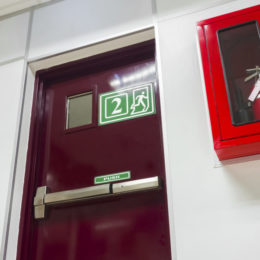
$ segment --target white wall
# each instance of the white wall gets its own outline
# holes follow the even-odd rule
[[[20,113],[21,109],[23,89],[25,63],[24,58],[26,51],[26,45],[28,33],[29,19],[29,12],[26,12],[0,20],[0,33],[1,37],[0,44],[0,81],[1,91],[0,114],[1,121],[0,134],[0,163],[1,167],[0,182],[0,259],[2,259],[4,251],[5,237],[6,233],[7,233],[9,209],[11,204],[11,188],[13,180],[16,154],[18,134],[19,130]]]
[[[206,9],[210,7],[216,6],[220,6],[220,5],[228,2],[232,2],[232,0],[180,0],[155,0],[156,2],[157,15],[159,19],[164,19],[167,17],[176,16],[180,16],[189,13],[193,13],[200,10]]]
[[[18,11],[23,10],[30,7],[41,4],[52,0],[1,0],[0,3],[0,16],[5,16],[9,14],[11,14]]]
[[[35,10],[33,20],[32,33],[30,45],[29,59],[33,59],[44,56],[73,49],[99,41],[133,31],[138,29],[147,27],[152,25],[152,6],[150,0],[108,0],[97,0],[93,1],[89,0],[64,0],[48,6]]]
[[[12,260],[16,259],[16,255],[17,243],[19,229],[20,213],[23,190],[24,177],[26,162],[28,142],[29,138],[30,116],[31,112],[33,95],[34,85],[34,76],[28,68],[27,75],[25,85],[24,102],[23,107],[23,114],[21,120],[21,124],[19,137],[18,156],[17,163],[16,161],[15,179],[13,183],[13,188],[14,190],[12,202],[12,213],[10,219],[10,226],[8,232],[8,240],[6,254],[6,258],[4,259]]]
[[[256,4],[256,0],[241,1],[215,0],[187,0],[183,1],[157,0],[95,0],[61,0],[32,10],[32,20],[29,11],[0,20],[0,33],[4,40],[0,41],[0,81],[6,97],[13,97],[14,105],[8,113],[7,122],[0,130],[0,159],[6,158],[1,170],[0,183],[3,187],[0,195],[0,240],[7,221],[7,211],[10,201],[6,203],[12,183],[14,189],[6,260],[15,260],[25,164],[29,129],[34,77],[28,70],[25,92],[25,98],[19,138],[18,160],[15,165],[16,144],[18,137],[20,105],[24,86],[24,64],[22,60],[28,61],[69,50],[154,25],[157,31],[158,56],[163,110],[166,160],[169,196],[170,219],[174,259],[176,254],[178,260],[240,260],[244,259],[259,260],[260,252],[259,242],[260,234],[260,178],[259,174],[260,156],[255,156],[234,160],[221,164],[217,161],[212,147],[207,108],[200,73],[196,42],[196,21]],[[3,101],[0,107],[1,118],[7,115]],[[217,5],[225,2],[231,2],[222,6]],[[156,5],[158,14],[153,15]],[[0,248],[1,254],[4,248]],[[11,179],[14,174],[15,180]]]
[[[2,235],[5,231],[6,219],[8,212],[8,207],[10,196],[8,187],[11,183],[11,178],[13,169],[12,165],[14,161],[15,157],[16,145],[17,127],[19,120],[19,114],[21,94],[21,89],[23,76],[24,60],[20,60],[15,62],[0,66],[0,79],[1,91],[0,114],[1,121],[0,134],[0,164],[1,166],[0,183],[0,247],[2,244]]]
[[[228,161],[217,167],[218,163],[212,150],[211,134],[208,122],[208,116],[200,73],[196,42],[196,22],[214,16],[259,3],[255,1],[237,1],[219,7],[174,18],[169,16],[165,19],[160,19],[158,26],[162,81],[165,101],[166,121],[166,128],[168,144],[169,167],[171,176],[171,185],[173,200],[174,220],[177,256],[177,260],[188,260],[192,259],[201,260],[242,260],[246,259],[259,260],[260,254],[260,235],[260,155]]]
[[[26,44],[28,29],[29,16],[29,12],[25,12],[27,13],[23,13],[16,16],[9,17],[1,21],[0,22],[0,33],[1,37],[0,46],[0,63],[3,62],[13,59],[22,58],[25,54]]]

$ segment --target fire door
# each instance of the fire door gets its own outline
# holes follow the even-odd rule
[[[159,95],[156,72],[154,41],[149,41],[51,69],[38,72],[36,81],[28,157],[22,216],[19,241],[18,260],[113,260],[117,259],[128,260],[147,259],[152,260],[171,259],[163,147]]]
[[[198,30],[200,47],[206,87],[209,108],[215,149],[220,160],[255,154],[260,153],[260,81],[259,77],[260,73],[260,36],[259,32],[260,12],[260,5],[207,20],[198,23]]]

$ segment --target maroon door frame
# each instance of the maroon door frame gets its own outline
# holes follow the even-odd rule
[[[35,188],[37,168],[37,156],[40,139],[41,126],[43,117],[42,111],[44,106],[44,95],[45,87],[49,81],[53,83],[54,79],[58,77],[63,80],[77,74],[83,73],[87,69],[94,72],[95,69],[102,66],[103,61],[110,57],[121,56],[122,48],[117,50],[97,55],[81,60],[57,66],[52,68],[39,71],[36,73],[32,108],[30,130],[27,156],[26,169],[24,183],[19,232],[17,251],[17,260],[22,260],[27,259],[27,256],[30,243],[30,227],[33,217],[33,198],[35,194]],[[155,43],[153,39],[148,41],[124,48],[124,51],[134,49],[136,54],[131,57],[131,53],[128,57],[128,59],[139,60],[143,59],[143,56],[148,55],[151,51],[155,53]],[[118,62],[122,62],[123,57],[122,56],[114,63],[116,67]],[[165,194],[167,194],[166,185],[164,185]],[[161,113],[159,106],[159,111],[156,113]],[[139,49],[141,53],[137,53]],[[93,63],[95,67],[93,70]],[[166,197],[166,203],[167,201],[167,195]]]

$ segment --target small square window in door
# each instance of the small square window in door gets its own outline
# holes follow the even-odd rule
[[[66,125],[66,129],[69,129],[81,126],[88,125],[92,123],[92,102],[93,96],[92,92],[88,92],[84,93],[68,97],[67,100],[67,108]]]

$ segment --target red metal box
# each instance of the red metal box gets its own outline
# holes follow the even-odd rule
[[[205,81],[208,104],[215,150],[220,160],[228,159],[260,153],[260,35],[259,31],[260,15],[260,4],[253,7],[234,12],[210,19],[202,21],[197,24],[198,35]]]

